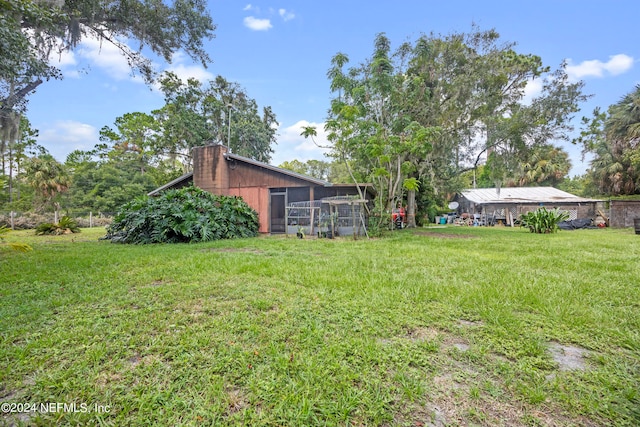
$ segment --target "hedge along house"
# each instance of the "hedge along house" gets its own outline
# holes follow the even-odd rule
[[[480,214],[482,223],[486,225],[502,224],[513,226],[515,221],[523,214],[534,211],[540,207],[544,207],[550,210],[556,208],[569,213],[569,219],[588,218],[595,219],[598,208],[597,204],[601,201],[576,196],[552,187],[509,187],[498,189],[494,188],[472,189],[462,191],[456,200],[459,204],[458,213]]]
[[[165,190],[179,188],[192,184],[197,187],[216,195],[241,196],[259,215],[259,232],[276,234],[287,232],[289,205],[296,203],[325,200],[343,196],[359,196],[358,189],[355,184],[332,184],[326,181],[307,176],[231,153],[228,147],[221,145],[210,145],[193,148],[193,172],[184,175],[149,193],[149,195],[155,195]],[[360,187],[367,196],[371,196],[371,186],[361,184]]]

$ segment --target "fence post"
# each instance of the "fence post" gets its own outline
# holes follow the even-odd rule
[[[11,211],[10,214],[10,221],[11,229],[14,230],[15,230],[14,225],[14,213],[15,215],[14,211]]]
[[[92,212],[90,212],[90,219],[89,217],[90,228],[94,227],[93,226],[92,221]]]

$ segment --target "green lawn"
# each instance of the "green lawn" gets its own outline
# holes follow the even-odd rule
[[[630,230],[584,230],[537,236],[520,229],[451,227],[397,231],[388,238],[367,240],[266,237],[201,244],[126,246],[96,240],[104,231],[95,229],[64,237],[34,236],[31,231],[11,233],[7,239],[28,242],[35,250],[21,254],[0,246],[0,402],[18,403],[77,404],[73,407],[0,416],[0,423],[96,425],[236,425],[311,426],[316,425],[497,426],[640,425],[640,238]]]

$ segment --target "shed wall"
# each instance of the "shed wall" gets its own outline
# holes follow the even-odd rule
[[[544,207],[550,210],[557,208],[571,213],[571,219],[582,218],[589,218],[594,219],[597,213],[596,209],[597,202],[587,203],[582,202],[578,203],[515,203],[485,204],[477,205],[462,197],[458,200],[460,204],[458,211],[462,213],[466,212],[471,213],[480,212],[487,215],[497,215],[497,217],[506,217],[507,209],[515,219],[519,219],[521,215],[534,211],[541,207]]]
[[[640,200],[611,200],[610,205],[610,226],[618,228],[629,227],[634,227],[634,218],[640,218]]]
[[[594,219],[596,215],[596,202],[591,203],[575,203],[553,204],[544,204],[543,206],[549,210],[556,209],[556,208],[562,211],[574,212],[576,214],[576,218],[572,218],[570,219],[583,218],[589,218]],[[519,215],[534,211],[542,206],[534,205],[518,205],[518,215]]]
[[[253,187],[248,188],[233,188],[229,190],[229,195],[232,195],[242,197],[245,202],[258,213],[259,227],[259,233],[269,233],[269,221],[270,219],[268,214],[269,210],[269,190],[265,188]]]
[[[232,188],[257,187],[271,188],[286,187],[305,187],[309,186],[309,182],[305,181],[264,168],[255,165],[239,162],[235,160],[224,160],[227,162],[229,171],[229,186]]]

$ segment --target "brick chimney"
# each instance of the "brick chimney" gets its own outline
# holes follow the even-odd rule
[[[228,163],[223,155],[230,151],[228,147],[221,145],[206,145],[208,146],[196,147],[193,150],[193,181],[195,186],[213,194],[222,195],[229,195],[229,174]]]

